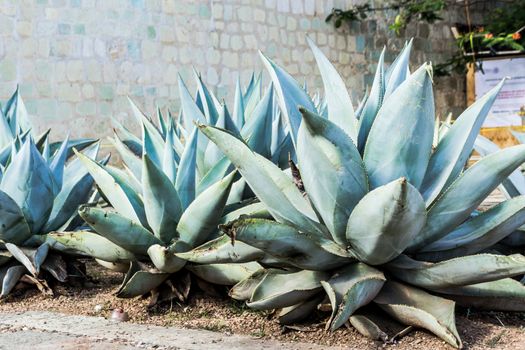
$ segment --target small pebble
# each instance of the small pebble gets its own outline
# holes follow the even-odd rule
[[[121,308],[116,308],[118,309],[114,309],[111,316],[111,319],[115,321],[122,322],[128,321],[129,319],[128,313],[126,312]]]
[[[99,313],[103,310],[103,306],[99,304],[95,305],[94,309],[95,313]]]

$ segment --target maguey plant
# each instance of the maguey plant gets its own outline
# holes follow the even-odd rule
[[[0,193],[0,298],[6,297],[13,289],[35,284],[44,294],[53,294],[47,280],[67,281],[69,275],[77,273],[72,264],[68,265],[62,254],[52,250],[44,235],[52,231],[75,229],[80,223],[77,212],[80,205],[88,201],[91,192],[93,180],[77,159],[71,158],[73,146],[84,151],[86,157],[96,158],[100,144],[90,140],[81,140],[71,141],[67,138],[54,147],[49,141],[49,131],[40,136],[35,144],[28,126],[27,112],[17,90],[5,106],[0,117],[0,126],[2,150]]]
[[[354,110],[345,84],[332,65],[317,47],[309,41],[320,70],[325,89],[326,113],[319,110],[296,80],[269,58],[260,55],[272,80],[281,111],[288,126],[297,157],[297,168],[293,177],[253,150],[238,136],[217,127],[201,124],[199,129],[229,158],[273,219],[242,217],[221,226],[226,235],[182,255],[193,261],[223,263],[256,261],[268,268],[258,271],[232,288],[230,294],[255,309],[279,309],[279,318],[284,324],[306,318],[327,298],[332,308],[327,327],[333,331],[348,322],[363,334],[376,338],[386,337],[380,323],[367,314],[367,304],[374,304],[401,323],[426,329],[459,349],[462,343],[455,325],[455,304],[495,310],[525,311],[525,287],[512,277],[525,273],[525,257],[519,254],[504,255],[493,252],[491,248],[525,223],[525,197],[517,196],[481,213],[476,211],[479,204],[525,160],[525,145],[514,146],[488,155],[464,171],[480,128],[503,82],[463,112],[434,147],[434,103],[432,85],[432,66],[426,63],[411,74],[408,64],[411,42],[407,45],[388,69],[384,68],[383,53],[380,58],[372,87],[358,109]]]

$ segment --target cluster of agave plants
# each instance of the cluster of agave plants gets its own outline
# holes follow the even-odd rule
[[[344,82],[322,52],[309,40],[324,84],[324,93],[311,93],[272,60],[260,54],[272,82],[264,88],[261,76],[253,76],[246,89],[237,84],[232,112],[205,85],[195,72],[197,91],[194,97],[179,78],[181,108],[177,116],[157,110],[156,118],[149,118],[130,100],[133,114],[142,131],[140,137],[115,120],[115,135],[110,139],[122,160],[121,168],[109,164],[109,156],[98,160],[99,141],[84,139],[50,143],[47,133],[37,137],[31,133],[26,112],[18,92],[3,106],[0,121],[0,276],[1,298],[20,286],[35,285],[44,293],[52,293],[51,280],[66,281],[84,273],[75,258],[93,258],[105,267],[125,274],[116,296],[126,298],[150,295],[152,304],[174,299],[186,301],[193,282],[205,289],[212,285],[227,286],[231,297],[256,310],[273,310],[282,324],[308,320],[318,310],[331,312],[325,327],[332,331],[346,324],[368,337],[385,340],[389,337],[376,314],[378,310],[407,326],[425,328],[456,348],[463,346],[455,325],[455,305],[505,311],[525,311],[525,288],[520,280],[525,273],[525,257],[519,253],[525,245],[525,180],[519,168],[525,161],[525,144],[501,150],[478,133],[504,81],[458,116],[454,122],[435,119],[431,64],[424,64],[412,73],[409,69],[410,41],[387,69],[381,54],[371,88],[355,110]],[[509,198],[485,212],[476,209],[498,185]],[[466,165],[474,148],[483,157],[467,169]]]

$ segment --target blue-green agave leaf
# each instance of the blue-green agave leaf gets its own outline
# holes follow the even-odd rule
[[[386,87],[385,88],[385,100],[392,95],[395,90],[408,78],[410,74],[409,67],[409,58],[412,46],[413,39],[411,39],[396,58],[385,74]]]
[[[0,298],[6,297],[14,288],[22,276],[26,272],[26,268],[21,265],[16,265],[14,266],[6,267],[0,270],[0,281],[1,285],[0,294]]]
[[[202,279],[210,283],[221,285],[234,285],[247,278],[254,273],[262,268],[257,262],[250,262],[249,263],[227,264],[216,264],[194,265],[187,265],[187,269]]]
[[[368,174],[371,188],[375,188],[390,182],[400,177],[406,177],[409,182],[417,188],[421,185],[431,153],[432,147],[434,124],[434,104],[432,86],[431,69],[429,65],[425,64],[415,72],[393,93],[392,98],[386,100],[379,111],[368,136],[363,157]]]
[[[240,77],[238,77],[236,82],[236,86],[234,100],[233,119],[238,129],[242,128],[245,122],[245,118],[244,113],[245,110],[244,97],[241,90],[240,81]],[[252,77],[253,80],[253,74]]]
[[[442,190],[448,186],[462,171],[472,151],[476,138],[491,107],[503,85],[504,80],[463,112],[452,125],[446,135],[440,141],[437,147],[431,156],[425,176],[421,187],[421,191],[428,206],[434,201]]]
[[[323,82],[328,110],[328,119],[346,132],[351,139],[357,142],[357,121],[349,94],[343,80],[334,67],[327,58],[308,36],[307,41],[315,57]]]
[[[368,191],[368,181],[362,160],[356,147],[348,135],[334,123],[300,107],[303,119],[298,136],[297,153],[302,179],[310,200],[319,213],[335,241],[342,246],[346,246],[346,228],[349,216],[356,205]]]
[[[242,218],[226,225],[220,227],[221,229],[231,236],[232,240],[243,242],[251,246],[259,249],[283,262],[302,269],[313,270],[327,270],[342,266],[352,260],[345,250],[336,245],[331,241],[306,232],[301,232],[292,226],[265,219],[253,218]]]
[[[301,117],[298,108],[299,104],[300,105],[311,111],[316,111],[315,107],[309,96],[307,94],[292,76],[260,52],[261,58],[273,82],[274,87],[276,91],[279,105],[283,114],[290,125],[293,143],[296,144],[297,135],[301,121]]]
[[[378,294],[386,280],[382,272],[363,263],[358,262],[344,267],[336,271],[334,275],[327,281],[320,281],[328,296],[332,306],[332,314],[327,324],[332,332],[342,326],[354,313],[357,309],[370,303]]]
[[[17,245],[21,244],[31,237],[32,233],[22,211],[15,201],[10,196],[4,192],[0,190],[0,241],[12,243]]]
[[[366,195],[357,205],[349,218],[346,233],[347,241],[352,251],[360,261],[373,265],[383,264],[397,257],[409,246],[418,235],[425,223],[426,218],[424,201],[417,189],[402,178],[377,188]]]
[[[198,130],[195,126],[192,133],[188,140],[180,161],[175,182],[175,186],[183,207],[185,209],[192,203],[195,198],[197,171],[197,158],[198,136]]]
[[[177,236],[176,228],[183,211],[181,202],[177,192],[173,184],[170,180],[154,163],[146,153],[143,157],[142,191],[143,195],[145,213],[149,224],[155,236],[165,243],[167,243]]]
[[[79,210],[80,215],[86,222],[90,226],[100,235],[106,238],[124,249],[136,254],[144,256],[147,255],[147,250],[151,245],[158,244],[163,244],[163,242],[142,226],[139,223],[117,213],[94,207],[82,206]]]
[[[201,244],[206,241],[208,237],[217,227],[219,223],[236,173],[232,172],[231,174],[202,192],[188,207],[181,216],[177,228],[179,235],[179,240],[187,243],[191,248]]]
[[[525,161],[525,145],[519,145],[504,149],[483,158],[460,175],[434,203],[428,210],[426,225],[420,234],[416,237],[411,245],[410,250],[415,251],[445,236],[457,226],[462,223],[495,188],[520,165]]]

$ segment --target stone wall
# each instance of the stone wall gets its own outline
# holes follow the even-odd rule
[[[385,17],[377,17],[338,31],[323,21],[334,6],[344,8],[353,1],[289,0],[197,0],[2,0],[0,6],[0,100],[6,100],[18,83],[36,129],[40,131],[52,126],[55,137],[62,137],[67,131],[73,136],[109,135],[111,127],[111,116],[124,121],[129,111],[126,96],[130,96],[150,114],[156,105],[178,109],[177,73],[181,75],[193,90],[192,65],[197,69],[219,97],[231,102],[237,75],[245,84],[253,70],[264,69],[258,57],[259,49],[285,66],[297,78],[304,79],[313,90],[322,84],[312,55],[305,42],[306,32],[337,66],[357,102],[371,80],[377,59],[384,44],[390,51],[386,61],[391,61],[407,37],[414,37],[413,67],[426,60],[439,61],[450,53],[454,45],[449,28],[450,18],[431,26],[424,23],[410,25],[401,37],[396,37],[387,28]],[[462,110],[465,101],[463,76],[438,80],[436,86],[436,100],[439,113]]]

